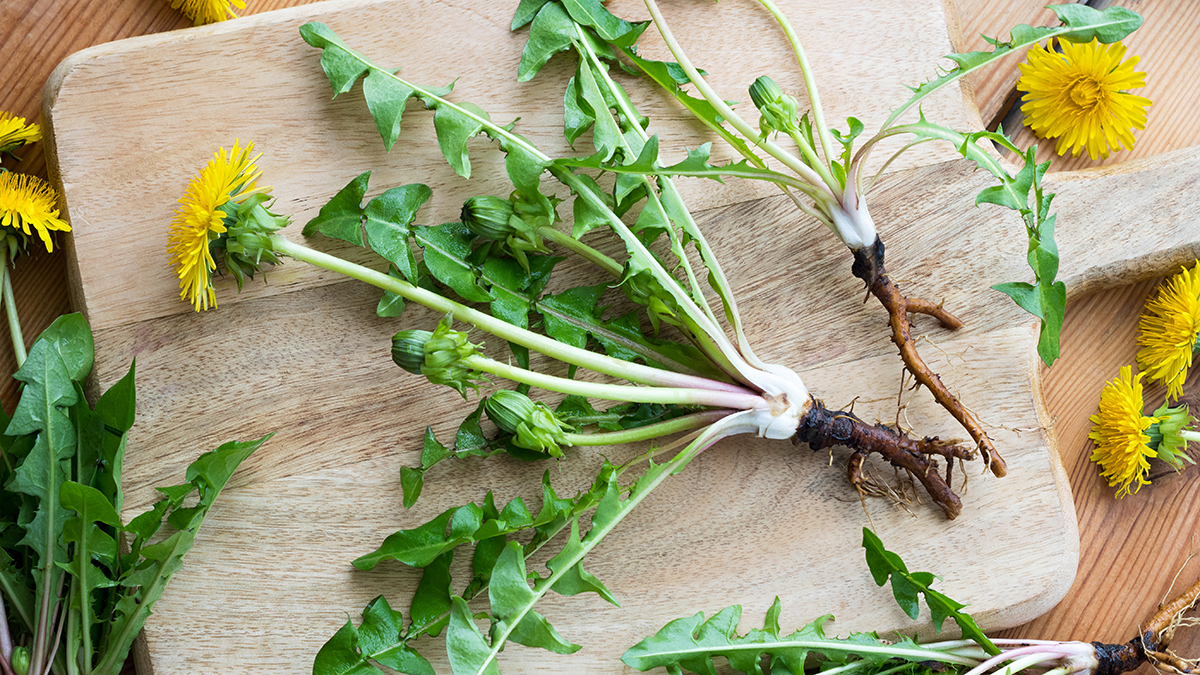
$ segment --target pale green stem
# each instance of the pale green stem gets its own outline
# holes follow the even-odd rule
[[[1200,442],[1200,432],[1190,429],[1183,429],[1178,432],[1180,437],[1190,442]]]
[[[774,17],[790,43],[802,73],[810,104],[813,121],[818,133],[818,138],[827,161],[832,162],[835,156],[832,151],[833,145],[832,138],[824,118],[812,67],[808,61],[799,39],[786,16],[771,0],[757,0]]]
[[[781,147],[766,139],[759,139],[759,133],[734,112],[706,81],[690,61],[673,35],[654,0],[644,0],[654,22],[671,53],[697,90],[739,133],[795,172],[806,181],[826,192],[828,199],[836,203],[841,201],[835,191],[836,182],[822,175],[828,173],[828,169],[818,164],[824,170],[820,173]]]
[[[591,48],[583,29],[579,24],[574,24],[578,38],[573,45],[583,58],[591,62],[592,70],[601,78],[628,121],[629,130],[634,132],[643,144],[650,138],[637,122],[638,115],[615,82],[609,77],[607,69]],[[679,256],[679,262],[684,270],[690,285],[693,300],[706,314],[714,324],[718,323],[705,297],[687,256]],[[669,222],[654,183],[646,174],[640,174],[639,178],[646,191],[647,197],[646,208],[658,209],[665,221]],[[628,153],[638,154],[631,146],[628,139],[622,134],[620,141]],[[660,179],[660,183],[665,191],[671,180],[664,176]],[[596,114],[613,114],[607,109]],[[677,235],[672,231],[671,236],[674,241]],[[658,165],[656,158],[654,165]]]
[[[808,161],[809,165],[818,167],[823,179],[830,181],[831,185],[836,185],[836,182],[831,173],[817,155],[815,150],[804,136],[797,130],[788,132],[788,136],[791,138],[803,155]]]
[[[18,369],[22,366],[27,357],[27,353],[15,302],[15,296],[13,290],[11,275],[6,253],[0,257],[0,265],[3,269],[0,273],[0,284],[12,341],[14,353]]]
[[[271,237],[274,252],[365,282],[441,313],[449,313],[456,319],[466,322],[507,341],[519,344],[562,361],[641,384],[715,390],[753,395],[748,390],[725,383],[628,362],[574,347],[523,329],[402,280],[352,262],[292,242],[282,235],[276,234]]]
[[[676,433],[706,426],[716,422],[734,411],[726,409],[706,411],[682,416],[651,425],[618,431],[589,433],[564,433],[564,439],[572,446],[591,446],[618,445],[649,440]]]
[[[762,368],[766,366],[754,353],[745,335],[735,299],[731,291],[729,282],[703,234],[696,225],[690,212],[685,207],[682,211],[687,221],[686,225],[702,255],[705,263],[716,281],[714,289],[727,306],[726,315],[734,331],[738,347],[745,358],[756,367]],[[626,119],[635,120],[638,116],[631,103],[621,92],[595,53],[591,50],[589,41],[581,35],[575,49],[582,47],[593,66],[611,92]],[[800,190],[815,200],[820,201],[823,193],[816,187],[779,173],[779,180],[775,183],[804,211],[813,214],[832,229],[832,223],[825,217],[801,204],[784,185],[790,186]],[[682,200],[673,181],[668,176],[661,176],[659,183],[664,194],[682,204]],[[650,137],[638,124],[631,124],[632,131],[645,143]],[[706,302],[700,302],[713,324],[718,325],[716,318]],[[695,289],[697,285],[689,264],[686,269]],[[653,194],[652,187],[647,179],[643,177],[649,194]],[[738,177],[740,172],[730,171],[728,175]],[[728,362],[725,357],[717,358],[718,363]],[[736,376],[736,372],[726,368],[727,372]],[[712,350],[704,350],[712,356]],[[692,331],[699,337],[701,332]]]
[[[998,178],[1008,178],[1009,174],[999,162],[974,143],[964,143],[965,135],[960,132],[935,125],[916,123],[891,128],[880,132],[873,137],[857,151],[852,161],[850,174],[847,178],[848,183],[852,180],[859,190],[860,199],[864,196],[861,190],[862,168],[868,157],[872,148],[879,142],[889,137],[907,133],[922,133],[927,138],[931,137],[953,143],[961,152]],[[1005,186],[1019,204],[1025,197],[1011,193],[1011,188]]]
[[[561,231],[556,228],[543,226],[536,229],[537,234],[548,240],[561,246],[598,266],[610,275],[619,278],[623,272],[623,266],[615,260],[584,244],[570,235]]]
[[[626,402],[710,406],[743,410],[766,404],[762,397],[749,393],[738,393],[705,389],[674,388],[657,386],[647,387],[590,382],[559,377],[531,371],[476,354],[459,360],[463,366],[517,382],[564,394]]]
[[[657,263],[654,257],[622,220],[608,208],[606,204],[583,184],[581,179],[567,169],[558,166],[554,166],[551,157],[543,153],[531,143],[498,125],[491,120],[477,114],[467,109],[450,102],[419,85],[415,85],[395,76],[395,73],[388,73],[388,76],[411,88],[422,96],[438,102],[439,106],[445,106],[455,110],[469,119],[475,120],[488,131],[488,135],[494,138],[503,137],[510,143],[518,145],[547,166],[547,170],[561,183],[569,188],[607,216],[611,226],[630,251],[631,255],[640,260],[666,290],[677,302],[681,310],[690,313],[696,317],[696,323],[711,336],[716,344],[721,345],[722,351],[728,350],[730,358],[741,358],[718,325],[712,323],[700,308],[692,301],[690,296],[683,288],[679,288],[679,282]],[[528,334],[533,336],[539,344],[556,352],[568,351],[573,349],[553,340],[547,339],[535,334]],[[661,375],[655,376],[649,381],[636,380],[632,377],[608,370],[601,370],[589,365],[583,367],[619,377],[623,377],[633,382],[656,383],[665,383]],[[504,323],[496,321],[484,313],[480,312],[474,312],[481,318],[486,318],[485,325],[497,325],[498,329],[510,334],[512,329],[520,330],[510,324],[498,325]],[[650,376],[655,369],[628,363],[615,359],[604,357],[609,362],[615,362],[624,365],[625,370],[630,370],[630,366],[636,366],[635,370],[642,372],[643,376]],[[425,292],[411,285],[405,285],[411,288],[413,293],[420,293],[437,299],[437,305],[444,305],[448,300],[436,294]],[[555,355],[541,348],[526,344],[520,340],[508,340],[524,345],[549,356]],[[475,311],[456,303],[450,303],[462,311],[450,310],[444,311],[456,311],[455,316],[459,317],[466,311]],[[470,320],[481,329],[498,336],[504,336],[497,331]],[[360,61],[362,65],[374,68],[375,66],[352,52],[347,52]],[[346,265],[351,264],[331,256],[326,256],[332,264]],[[595,358],[600,356],[591,352],[583,352],[589,354],[588,361],[594,363],[601,363]],[[561,360],[578,365],[584,365],[569,359],[555,356]],[[429,307],[434,307],[423,300],[412,298],[417,303],[423,304]],[[373,270],[366,270],[375,275],[382,276],[384,280],[389,280],[388,276],[377,273]],[[382,288],[387,288],[379,283],[372,281],[366,281]],[[285,241],[279,234],[271,239],[281,239]],[[317,252],[302,246],[305,251]],[[692,377],[678,374],[676,377]],[[403,293],[397,293],[407,298]],[[685,388],[691,384],[684,384]],[[392,278],[391,282],[397,281]],[[469,320],[464,317],[463,321]]]

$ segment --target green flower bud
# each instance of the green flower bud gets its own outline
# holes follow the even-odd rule
[[[392,339],[392,358],[395,363],[407,371],[414,374],[422,374],[421,370],[425,363],[425,354],[424,350],[426,343],[430,341],[433,334],[429,331],[417,330],[405,330],[395,334]]]
[[[31,651],[29,647],[25,646],[18,646],[13,648],[11,656],[11,665],[15,675],[27,675],[28,673],[31,661]]]
[[[520,218],[514,218],[514,208],[510,201],[496,196],[484,195],[468,198],[462,208],[460,216],[462,221],[471,232],[484,239],[503,241],[516,231],[516,223],[520,223]]]
[[[793,133],[799,129],[798,103],[795,98],[784,94],[777,84],[770,77],[762,76],[755,80],[750,89],[750,94],[752,101],[761,114],[759,126],[764,136],[773,131],[780,131],[786,133]]]
[[[1186,453],[1187,439],[1183,437],[1183,432],[1191,431],[1188,427],[1192,422],[1187,405],[1172,408],[1165,404],[1152,414],[1158,420],[1145,431],[1150,438],[1149,447],[1157,452],[1157,456],[1177,471],[1184,469],[1184,461],[1194,465],[1193,461]]]
[[[562,446],[571,446],[565,437],[565,433],[573,428],[559,420],[551,410],[541,402],[535,402],[525,395],[513,390],[499,390],[485,400],[484,407],[489,417],[500,429],[515,435],[513,443],[519,447],[544,453],[557,458],[562,456]]]
[[[437,328],[423,344],[424,361],[419,370],[431,383],[449,385],[466,398],[466,388],[478,389],[476,381],[484,380],[483,374],[464,365],[461,361],[475,354],[480,346],[470,343],[465,332],[451,330],[452,319],[448,316],[440,321]]]

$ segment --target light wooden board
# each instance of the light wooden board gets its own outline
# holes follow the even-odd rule
[[[476,146],[476,180],[468,187],[438,158],[427,113],[410,110],[398,149],[385,155],[357,92],[331,103],[315,52],[298,40],[294,28],[313,18],[327,22],[352,44],[417,81],[443,82],[460,75],[458,97],[479,103],[500,121],[520,116],[519,129],[546,149],[562,152],[558,101],[567,68],[554,63],[540,81],[518,86],[512,76],[523,37],[506,33],[510,7],[481,9],[394,1],[321,4],[87,50],[62,65],[46,90],[53,165],[75,227],[72,262],[77,305],[86,311],[98,336],[97,384],[108,387],[138,357],[139,417],[127,459],[128,517],[150,502],[153,485],[171,484],[194,455],[225,440],[279,432],[236,476],[146,630],[142,672],[290,672],[307,669],[318,646],[379,592],[403,606],[418,577],[391,565],[363,574],[347,564],[389,534],[493,489],[499,502],[521,495],[536,509],[542,467],[508,461],[468,462],[431,474],[422,502],[407,512],[399,506],[398,468],[415,462],[424,424],[448,436],[469,406],[390,365],[387,338],[400,327],[430,327],[437,317],[416,307],[398,321],[374,318],[375,291],[290,263],[235,297],[229,280],[219,282],[221,309],[201,316],[180,302],[166,262],[164,235],[177,195],[218,145],[253,139],[281,209],[302,223],[351,177],[374,168],[373,190],[420,180],[436,190],[419,222],[451,220],[467,194],[504,191],[492,150]],[[873,195],[872,210],[889,245],[889,267],[911,293],[945,301],[969,323],[956,334],[919,323],[928,360],[980,415],[1011,465],[1003,481],[970,472],[964,514],[951,524],[927,506],[914,507],[915,517],[878,501],[861,506],[843,478],[844,455],[818,456],[786,444],[738,438],[723,442],[650,497],[594,555],[590,567],[623,601],[619,611],[594,598],[551,598],[542,609],[561,632],[586,648],[569,658],[513,647],[504,656],[505,672],[621,672],[617,655],[670,618],[741,602],[751,624],[779,594],[789,627],[832,611],[836,630],[908,628],[906,620],[866,573],[857,541],[867,521],[916,568],[937,570],[986,626],[1024,622],[1053,605],[1071,583],[1078,546],[1071,503],[1040,404],[1032,323],[989,285],[1026,276],[1022,227],[1009,212],[970,206],[986,179],[934,149],[914,156]],[[689,183],[684,188],[702,223],[731,273],[760,356],[796,367],[817,395],[869,418],[894,420],[901,371],[878,307],[863,303],[846,254],[826,233],[762,188]],[[1059,200],[1065,274],[1074,289],[1154,274],[1197,252],[1195,219],[1182,199],[1197,173],[1195,157],[1172,157],[1128,175],[1064,179]],[[950,46],[940,3],[786,3],[797,25],[818,70],[843,69],[822,91],[832,120],[855,114],[876,125]],[[680,35],[715,35],[732,25],[742,31],[711,45],[686,44],[730,99],[768,68],[794,90],[784,44],[752,8],[731,3],[666,5]],[[660,96],[634,87],[634,97],[677,153],[706,139]],[[962,436],[953,421],[920,392],[906,398],[905,422],[925,434]],[[572,461],[549,470],[561,494],[586,485],[600,453],[583,449]],[[892,25],[893,30],[861,36],[889,58],[862,58],[821,26]],[[972,124],[976,114],[953,94],[925,107],[926,115],[959,126]]]

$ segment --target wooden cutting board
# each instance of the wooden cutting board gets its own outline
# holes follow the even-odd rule
[[[254,141],[279,211],[295,217],[290,237],[351,177],[373,169],[372,195],[397,184],[424,182],[435,190],[418,223],[454,221],[463,198],[475,193],[507,194],[497,152],[482,140],[472,147],[475,175],[469,184],[453,174],[438,154],[428,113],[410,109],[397,148],[385,154],[358,91],[332,101],[315,52],[299,39],[296,28],[309,20],[325,21],[356,49],[422,83],[457,81],[456,98],[477,103],[553,154],[570,152],[561,136],[561,92],[569,65],[557,60],[533,83],[514,82],[523,36],[507,32],[513,4],[338,0],[91,48],[63,62],[46,87],[47,153],[75,229],[71,249],[74,300],[97,334],[96,386],[109,387],[136,356],[140,406],[126,461],[127,519],[152,502],[154,485],[174,484],[194,456],[227,440],[278,434],[235,475],[145,631],[139,659],[142,674],[306,672],[320,644],[378,593],[405,608],[419,577],[413,570],[385,564],[368,574],[349,565],[391,533],[494,490],[498,504],[520,495],[536,510],[544,470],[564,495],[588,485],[602,453],[582,448],[557,467],[498,459],[462,462],[430,473],[421,502],[406,511],[400,504],[399,467],[416,463],[425,424],[447,439],[472,405],[391,365],[387,347],[396,329],[434,326],[436,315],[413,305],[400,320],[374,317],[376,290],[292,262],[236,295],[231,278],[218,281],[220,309],[199,316],[180,300],[165,250],[165,234],[178,196],[219,145]],[[925,146],[905,158],[872,196],[872,211],[888,246],[889,268],[911,294],[942,301],[968,323],[955,333],[918,321],[925,358],[979,415],[1009,463],[1010,476],[997,480],[969,466],[963,515],[949,523],[930,505],[862,504],[844,479],[845,453],[815,455],[802,446],[744,438],[726,439],[656,491],[599,547],[588,566],[623,603],[618,609],[593,596],[550,597],[539,608],[563,635],[585,648],[568,658],[511,645],[501,660],[505,672],[622,673],[621,652],[674,617],[744,603],[749,628],[780,595],[787,629],[832,612],[835,631],[914,628],[866,572],[859,544],[861,526],[870,524],[912,567],[941,573],[945,592],[964,601],[984,626],[997,628],[1025,622],[1053,605],[1072,584],[1078,547],[1074,515],[1038,384],[1034,322],[989,285],[1028,278],[1022,225],[1012,212],[972,204],[986,180],[947,149]],[[923,434],[964,435],[925,392],[906,392],[881,308],[865,303],[841,244],[764,186],[686,181],[682,191],[727,267],[759,356],[794,367],[817,396],[869,419],[900,420]],[[1193,195],[1200,157],[1189,151],[1135,167],[1055,177],[1063,271],[1072,291],[1159,274],[1200,253]],[[785,1],[818,73],[829,120],[854,115],[876,127],[951,47],[941,2]],[[681,0],[663,5],[685,45],[727,98],[740,100],[753,77],[770,71],[791,92],[801,88],[785,42],[750,2],[699,5]],[[631,94],[675,156],[709,138],[656,91],[630,83]],[[924,107],[926,116],[961,128],[978,123],[968,97],[952,91]],[[442,647],[431,643],[423,652],[448,673]],[[360,258],[332,241],[315,240],[315,247]],[[614,11],[636,18],[645,10],[625,1]],[[566,279],[594,279],[587,270],[569,268]],[[604,454],[627,458],[635,449],[607,449]]]

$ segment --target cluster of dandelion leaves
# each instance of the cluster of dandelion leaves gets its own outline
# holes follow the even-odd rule
[[[0,480],[5,498],[0,503],[0,585],[9,625],[0,625],[13,648],[12,662],[35,673],[117,674],[121,671],[135,637],[189,550],[213,502],[239,464],[266,440],[226,444],[199,457],[188,467],[184,484],[157,488],[162,497],[149,509],[123,526],[119,516],[123,503],[121,483],[123,460],[135,410],[134,366],[90,407],[83,395],[84,381],[92,369],[94,355],[91,331],[80,314],[57,318],[39,337],[15,376],[25,386],[11,420],[0,411]],[[130,546],[124,553],[118,547],[118,539],[124,537]]]
[[[391,188],[366,202],[369,172],[354,178],[304,227],[305,236],[320,234],[369,248],[389,262],[389,273],[409,296],[450,314],[433,333],[396,335],[393,356],[399,364],[466,393],[486,376],[449,316],[477,323],[491,320],[528,330],[532,316],[553,341],[575,348],[596,346],[610,357],[732,383],[738,371],[716,336],[704,327],[719,324],[704,293],[711,291],[719,300],[738,347],[748,360],[759,363],[746,344],[730,285],[673,184],[672,176],[757,178],[810,195],[811,190],[793,175],[773,170],[753,151],[751,143],[724,128],[721,110],[713,102],[685,92],[691,76],[678,64],[641,58],[635,45],[648,23],[630,23],[611,14],[597,0],[521,0],[513,27],[530,25],[517,76],[530,80],[558,52],[573,51],[579,57],[564,97],[564,132],[572,144],[589,132],[595,152],[589,158],[551,158],[508,125],[495,122],[479,105],[447,100],[451,90],[405,80],[395,68],[376,64],[343,42],[329,27],[311,22],[300,29],[305,42],[322,50],[320,59],[335,96],[350,91],[361,80],[365,99],[385,147],[397,143],[407,102],[414,98],[433,112],[433,126],[442,155],[458,175],[471,177],[470,139],[483,134],[499,145],[514,190],[508,197],[484,196],[464,207],[464,222],[414,227],[414,220],[430,189],[414,184]],[[614,465],[607,462],[590,488],[570,498],[558,497],[546,472],[543,479],[543,506],[535,516],[519,497],[499,508],[489,492],[482,502],[450,509],[419,527],[394,533],[375,551],[354,562],[364,570],[392,560],[422,571],[406,615],[379,596],[364,609],[360,624],[349,620],[315,657],[314,673],[379,673],[379,666],[413,674],[433,673],[432,665],[418,651],[417,639],[444,632],[447,653],[455,675],[498,673],[497,657],[508,642],[569,654],[580,648],[561,635],[533,608],[550,591],[569,596],[592,591],[610,602],[616,597],[582,565],[585,557],[657,485],[684,467],[709,439],[703,433],[686,450],[658,463],[649,456]],[[861,179],[861,167],[876,141],[899,134],[946,141],[999,179],[977,202],[997,204],[1020,212],[1030,239],[1029,261],[1036,283],[1014,282],[997,286],[1043,322],[1039,352],[1048,363],[1055,358],[1065,296],[1053,237],[1052,195],[1042,194],[1042,166],[997,133],[965,134],[920,118],[916,123],[894,124],[929,94],[983,65],[1034,42],[1055,36],[1070,40],[1118,39],[1141,23],[1119,8],[1103,12],[1080,6],[1055,8],[1064,25],[1057,28],[1021,27],[992,51],[951,56],[955,67],[915,89],[913,98],[853,154],[862,123],[849,121],[849,132],[835,134],[841,153],[825,168],[842,187]],[[721,166],[712,165],[707,144],[672,166],[660,165],[657,139],[611,72],[615,66],[661,85],[746,159]],[[428,471],[447,458],[505,453],[536,460],[555,454],[535,451],[482,400],[447,447],[427,430],[419,466],[403,471],[404,504],[411,505],[420,495]],[[668,424],[695,414],[685,405],[634,402],[596,411],[583,396],[567,396],[553,417],[564,425],[557,437],[570,445],[570,432],[592,423],[612,433]],[[938,621],[949,616],[990,652],[995,649],[961,611],[961,606],[929,588],[928,573],[910,573],[879,545],[868,547],[873,572],[880,582],[890,577],[896,597],[908,613],[922,593]],[[607,282],[545,295],[548,278],[560,259],[544,245],[546,239],[594,263],[611,277]],[[735,610],[678,625],[678,638],[734,641]],[[409,349],[438,338],[464,356],[435,373]],[[618,263],[577,239],[594,228],[609,228],[623,242],[628,258]],[[557,231],[559,199],[543,193],[541,182],[547,174],[571,191],[572,237]],[[640,308],[635,313],[607,318],[599,296],[614,285]],[[783,652],[778,661],[783,671],[803,671],[804,653],[858,654],[842,645]],[[983,145],[994,142],[1016,151],[1025,167],[1013,175]],[[405,298],[385,290],[377,312],[390,317],[404,311]],[[530,342],[506,337],[519,368],[528,368]],[[780,640],[775,607],[755,641]],[[453,579],[450,572],[454,556],[470,556],[469,579]],[[479,423],[485,412],[501,428],[499,435],[488,438]],[[550,545],[545,570],[530,569],[529,558]],[[658,332],[663,325],[675,327],[686,337],[673,341]],[[799,631],[820,642],[821,620]],[[490,316],[439,296],[490,308]],[[639,327],[643,316],[656,329],[648,338]],[[695,251],[704,271],[695,270],[687,249]],[[490,323],[485,329],[501,337],[511,334]],[[815,121],[801,131],[814,143]],[[740,663],[753,666],[767,647]],[[473,610],[467,602],[488,602],[484,611]]]

